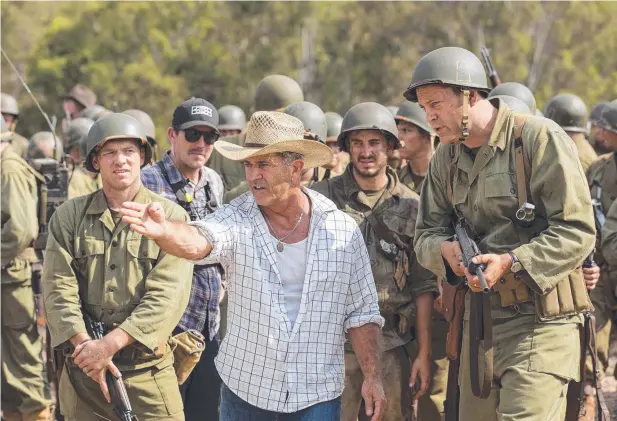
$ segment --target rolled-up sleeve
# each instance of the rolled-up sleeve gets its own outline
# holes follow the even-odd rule
[[[194,263],[199,265],[221,264],[225,270],[229,267],[235,245],[235,234],[238,224],[236,212],[232,206],[228,205],[224,205],[212,213],[206,216],[203,220],[190,222],[190,224],[196,227],[201,235],[212,245],[212,251],[203,259]]]
[[[348,294],[346,304],[346,318],[344,324],[344,328],[345,332],[352,328],[356,328],[369,323],[374,323],[381,327],[384,325],[384,319],[380,314],[377,294],[369,258],[367,250],[361,234],[359,228],[356,227],[352,237],[350,247],[352,255],[357,257],[352,265]]]

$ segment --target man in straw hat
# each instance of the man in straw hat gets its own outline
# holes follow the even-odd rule
[[[278,112],[256,112],[248,123],[244,146],[218,141],[214,147],[226,158],[244,163],[247,181],[251,190],[199,221],[188,224],[167,221],[158,204],[125,203],[122,211],[123,219],[133,230],[154,240],[165,252],[203,263],[221,263],[225,271],[229,289],[228,329],[216,359],[216,365],[224,384],[221,403],[221,421],[273,420],[286,413],[285,420],[321,421],[340,420],[340,398],[344,385],[344,345],[346,332],[358,357],[364,376],[362,391],[367,413],[375,421],[380,419],[385,399],[381,376],[381,328],[385,322],[379,313],[378,301],[367,251],[357,224],[322,195],[300,187],[300,174],[304,168],[315,168],[331,161],[331,149],[323,143],[304,141],[304,126],[298,118]]]

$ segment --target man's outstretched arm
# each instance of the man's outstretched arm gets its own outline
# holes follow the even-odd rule
[[[147,205],[133,202],[125,202],[120,210],[124,222],[129,225],[132,230],[155,241],[163,251],[169,254],[189,260],[196,261],[203,259],[212,251],[212,246],[196,227],[187,224],[183,222],[172,222],[166,220],[163,206],[159,203],[155,202]]]

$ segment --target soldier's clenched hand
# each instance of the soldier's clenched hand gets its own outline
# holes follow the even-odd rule
[[[129,225],[132,230],[149,238],[154,240],[158,240],[164,237],[167,233],[167,225],[164,210],[162,204],[155,202],[148,204],[149,205],[133,202],[125,202],[120,210],[123,222]]]
[[[509,271],[512,265],[512,259],[509,254],[504,254],[500,255],[494,254],[485,254],[474,257],[472,260],[475,264],[487,264],[487,268],[483,271],[486,282],[489,288],[492,288],[496,283],[502,279],[504,275]],[[470,273],[466,268],[465,273],[468,283],[468,285],[473,292],[482,292],[480,281],[476,275]]]
[[[461,254],[462,254],[459,242],[457,241],[445,241],[441,243],[441,252],[443,257],[448,263],[453,271],[456,275],[461,276],[465,274],[465,269],[462,260]]]
[[[583,273],[586,287],[588,291],[595,289],[600,277],[600,268],[597,266],[587,268],[583,268]]]
[[[86,373],[89,377],[94,378],[110,364],[113,356],[113,352],[110,346],[103,340],[89,340],[84,342],[83,342],[77,346],[72,356],[76,365]]]

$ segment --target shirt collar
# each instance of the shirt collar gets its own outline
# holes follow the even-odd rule
[[[488,144],[489,146],[496,147],[502,151],[506,148],[507,140],[514,127],[514,122],[511,118],[513,111],[500,99],[491,99],[490,101],[492,105],[499,109],[498,111],[494,126],[491,133]]]
[[[86,211],[87,214],[99,215],[104,213],[108,209],[108,205],[106,199],[103,189],[99,189],[98,191],[93,194],[93,198],[91,202]],[[147,204],[151,203],[151,196],[148,189],[141,185],[133,201],[138,203]]]

